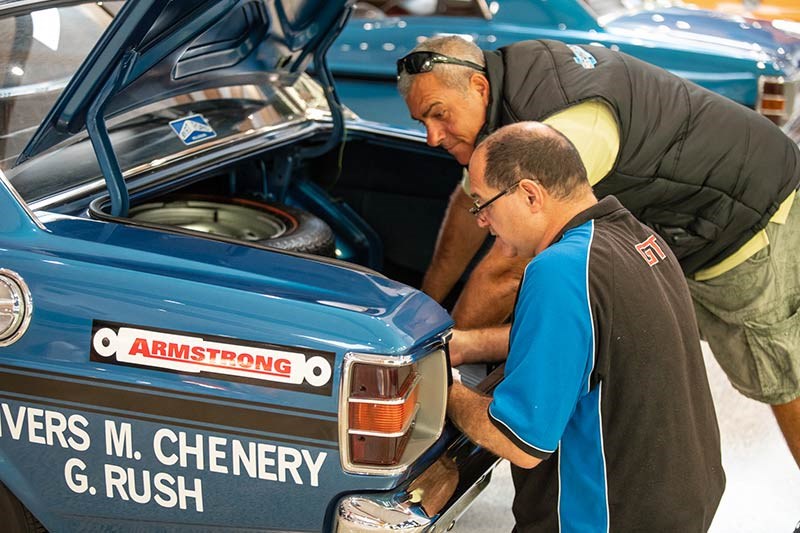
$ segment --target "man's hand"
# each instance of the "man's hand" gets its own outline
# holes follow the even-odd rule
[[[460,383],[454,383],[449,389],[447,413],[453,422],[474,442],[495,454],[510,461],[517,466],[528,469],[537,466],[541,460],[524,452],[501,432],[495,426],[489,419],[488,408],[492,399],[482,395],[468,388]]]

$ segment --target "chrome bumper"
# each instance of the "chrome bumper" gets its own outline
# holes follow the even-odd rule
[[[407,533],[426,533],[443,532],[452,529],[455,522],[489,483],[491,474],[499,459],[470,442],[462,435],[442,457],[405,488],[393,492],[349,495],[339,501],[333,530],[338,533],[358,533],[388,531]]]
[[[360,533],[390,531],[405,533],[437,533],[452,530],[455,522],[489,483],[492,471],[501,460],[470,441],[462,434],[451,444],[440,458],[413,481],[394,491],[379,493],[349,495],[339,500],[333,526],[335,533]],[[475,387],[483,393],[490,393],[503,378],[504,365],[500,365]]]

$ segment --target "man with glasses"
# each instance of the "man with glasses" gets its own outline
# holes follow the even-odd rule
[[[477,141],[504,125],[526,120],[543,121],[565,134],[579,151],[597,197],[612,194],[640,220],[657,232],[675,253],[688,280],[701,332],[734,387],[746,396],[771,405],[794,458],[800,465],[800,268],[800,208],[791,209],[800,178],[800,150],[774,124],[754,111],[635,58],[600,47],[568,45],[554,41],[525,41],[487,53],[457,36],[426,40],[398,61],[398,88],[413,116],[426,127],[428,144],[446,149],[462,166],[467,164]],[[507,319],[528,257],[516,256],[499,239],[475,267],[452,312],[458,329],[496,325]],[[446,297],[487,236],[487,229],[476,225],[468,210],[474,205],[467,179],[452,195],[422,289],[439,302]],[[458,343],[453,342],[453,362],[459,363]]]
[[[577,151],[563,135],[542,123],[522,122],[499,129],[477,147],[470,163],[471,188],[476,200],[472,213],[514,252],[531,259],[525,269],[511,325],[481,331],[461,356],[486,358],[483,349],[508,345],[508,353],[492,352],[495,358],[506,358],[505,377],[489,399],[455,381],[449,392],[448,415],[472,440],[511,462],[516,495],[513,507],[517,531],[706,531],[710,525],[724,490],[725,479],[721,464],[718,428],[704,366],[691,298],[678,261],[654,230],[640,223],[611,195],[597,202]],[[479,343],[495,336],[484,348]]]

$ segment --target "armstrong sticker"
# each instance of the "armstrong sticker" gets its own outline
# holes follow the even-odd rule
[[[151,328],[146,329],[135,326],[94,321],[91,352],[91,360],[97,362],[139,366],[184,373],[211,374],[216,378],[238,381],[267,381],[272,386],[330,395],[332,390],[331,379],[334,353],[311,350],[298,351],[290,347],[266,344],[205,335],[201,336],[180,332]]]

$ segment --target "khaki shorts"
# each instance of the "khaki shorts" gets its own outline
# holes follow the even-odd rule
[[[770,404],[786,403],[800,397],[800,204],[796,201],[785,224],[770,223],[766,228],[770,244],[742,264],[719,276],[706,281],[687,280],[694,300],[701,337],[708,342],[715,357],[735,388],[748,397]]]

